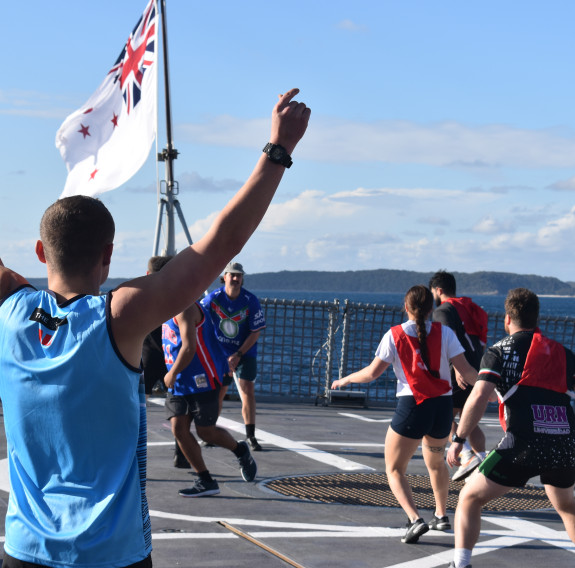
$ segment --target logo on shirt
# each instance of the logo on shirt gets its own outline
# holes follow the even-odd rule
[[[55,332],[60,326],[69,324],[66,318],[62,318],[54,317],[50,314],[41,308],[36,308],[28,319],[30,320],[39,323],[50,331]],[[39,339],[42,345],[47,346],[51,343],[54,333],[46,333],[40,326],[39,331]]]
[[[532,408],[534,420],[533,422],[534,432],[538,433],[558,435],[569,434],[570,430],[567,414],[567,408],[563,406],[543,405],[532,404]]]

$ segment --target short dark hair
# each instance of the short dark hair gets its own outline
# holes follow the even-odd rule
[[[165,256],[153,256],[149,259],[148,264],[148,272],[153,273],[159,272],[173,257],[172,255],[167,255]]]
[[[59,272],[70,275],[84,273],[92,269],[107,245],[113,243],[115,231],[115,225],[111,214],[100,200],[86,196],[80,195],[60,199],[54,203],[45,211],[40,224],[40,236],[43,243],[46,259]]]
[[[443,270],[439,270],[432,276],[429,282],[429,289],[438,288],[442,288],[445,294],[449,296],[455,296],[456,292],[456,281],[454,275]]]
[[[538,326],[539,310],[540,306],[538,296],[533,292],[525,288],[516,288],[509,291],[504,304],[506,313],[514,324],[522,328],[528,329],[532,329]]]

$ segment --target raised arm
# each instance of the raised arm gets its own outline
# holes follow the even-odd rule
[[[204,237],[175,256],[160,272],[128,282],[114,292],[112,302],[112,329],[117,344],[124,357],[132,363],[138,360],[142,341],[146,334],[158,325],[181,312],[200,296],[221,272],[229,260],[239,253],[262,219],[282,178],[285,167],[273,162],[262,152],[252,173],[244,185],[220,213]],[[292,89],[281,96],[272,113],[270,142],[282,145],[290,155],[306,130],[311,111],[306,105],[292,100],[300,90]]]

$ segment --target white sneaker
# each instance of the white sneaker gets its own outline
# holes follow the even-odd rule
[[[452,478],[453,481],[462,481],[467,477],[478,467],[482,460],[471,450],[463,450],[460,457],[461,465],[453,475]]]

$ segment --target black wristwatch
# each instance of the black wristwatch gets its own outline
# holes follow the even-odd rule
[[[289,169],[293,163],[291,158],[286,149],[282,146],[278,144],[267,143],[263,149],[263,152],[267,154],[268,158],[273,162],[284,166]]]
[[[459,437],[455,432],[452,437],[452,442],[456,443],[463,444],[466,442],[466,438],[463,438]]]

